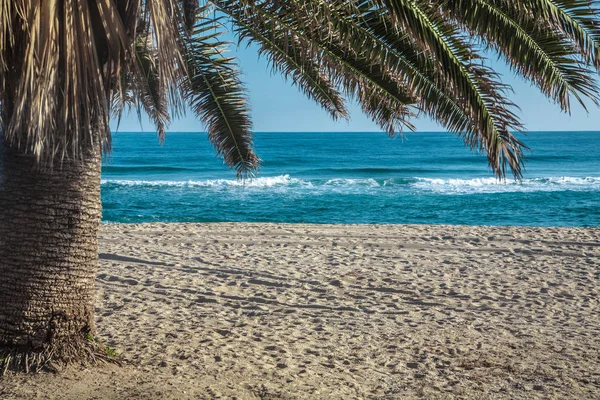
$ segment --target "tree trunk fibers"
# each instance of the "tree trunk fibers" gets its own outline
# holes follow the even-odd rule
[[[83,162],[66,161],[52,171],[37,169],[35,159],[29,155],[23,155],[0,142],[0,365],[7,369],[10,363],[24,363],[26,368],[53,359],[68,362],[79,359],[91,350],[85,343],[95,335],[94,312],[95,279],[98,263],[98,231],[101,215],[100,187],[101,157],[100,151],[88,155]],[[39,363],[31,362],[37,355]]]

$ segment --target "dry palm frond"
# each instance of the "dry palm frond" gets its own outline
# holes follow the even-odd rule
[[[93,24],[94,16],[104,12],[103,17],[108,18],[116,12],[112,3],[99,1],[92,11],[86,0],[44,1],[32,1],[16,0],[11,5],[7,15],[11,16],[11,20],[6,22],[14,27],[0,52],[6,60],[9,56],[11,67],[0,71],[0,79],[3,87],[2,96],[4,139],[10,144],[24,151],[35,155],[43,164],[51,166],[57,160],[81,158],[90,147],[96,147],[108,137],[109,89],[103,76],[118,72],[119,64],[118,59],[100,60],[99,46],[110,57],[119,57],[128,45],[117,35],[119,24],[99,26]],[[101,29],[105,36],[115,40],[98,40],[97,33]]]
[[[2,0],[0,7],[2,11],[2,27],[0,31],[0,102],[2,106],[4,141],[24,152],[35,155],[42,166],[50,167],[64,159],[82,159],[91,148],[96,148],[103,144],[107,148],[110,141],[109,122],[111,97],[115,93],[123,94],[122,69],[124,64],[135,59],[134,39],[139,32],[136,27],[141,20],[148,28],[145,33],[151,36],[153,53],[157,55],[157,64],[159,85],[175,93],[174,83],[179,81],[184,72],[177,42],[176,28],[178,19],[170,1],[162,0],[143,1],[135,0],[63,0],[22,0],[8,1]],[[176,95],[170,98],[176,103]]]

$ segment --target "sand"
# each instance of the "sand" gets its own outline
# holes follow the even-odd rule
[[[148,224],[140,225],[104,225],[101,230],[100,269],[98,276],[97,323],[100,336],[121,354],[126,366],[70,367],[58,374],[12,375],[0,383],[0,399],[414,399],[534,399],[600,399],[600,229],[433,226],[226,224]]]

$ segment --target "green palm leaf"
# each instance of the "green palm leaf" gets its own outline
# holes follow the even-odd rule
[[[593,69],[582,66],[579,50],[568,45],[565,34],[540,25],[535,17],[504,7],[498,6],[487,0],[452,0],[450,1],[440,1],[437,6],[438,12],[451,16],[457,23],[482,38],[495,50],[502,54],[515,71],[534,82],[542,92],[559,104],[564,111],[570,111],[570,97],[574,97],[585,107],[583,95],[597,104],[599,94],[597,81]]]
[[[357,99],[366,113],[388,133],[393,134],[405,127],[413,128],[408,119],[415,115],[410,106],[414,102],[405,89],[374,62],[361,53],[348,51],[339,40],[335,41],[312,30],[307,31],[307,27],[316,26],[314,16],[304,11],[299,14],[288,8],[289,3],[272,3],[266,2],[259,4],[252,2],[245,3],[246,8],[241,8],[238,1],[219,0],[214,2],[221,10],[231,16],[240,27],[240,33],[250,28],[254,31],[259,31],[272,42],[277,41],[285,43],[291,41],[300,50],[295,53],[304,58],[303,63],[318,63],[320,69],[328,75],[328,80],[340,86],[346,95]]]
[[[219,26],[216,20],[200,17],[193,29],[192,34],[184,38],[183,51],[188,73],[187,79],[181,82],[184,99],[197,117],[206,125],[210,141],[229,167],[236,169],[239,177],[254,173],[260,161],[253,151],[250,119],[248,115],[248,104],[245,91],[238,77],[236,59],[223,56],[224,47],[228,44],[217,39],[221,32],[215,31]]]
[[[522,1],[512,0],[505,0],[501,2],[494,0],[495,3],[504,4],[510,9],[530,20],[543,21],[544,25],[564,35],[579,51],[579,55],[596,68],[600,68],[600,27],[599,23],[600,9],[600,3],[595,0],[526,0]]]
[[[273,71],[281,73],[284,77],[290,79],[294,85],[298,86],[308,97],[312,99],[330,114],[333,119],[348,118],[348,112],[346,108],[344,99],[315,59],[309,56],[303,51],[300,40],[292,36],[268,34],[244,21],[238,13],[235,21],[239,24],[237,31],[241,41],[245,41],[249,45],[256,42],[259,47],[259,54],[267,58]]]

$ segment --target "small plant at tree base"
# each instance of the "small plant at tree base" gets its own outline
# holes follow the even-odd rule
[[[116,358],[118,355],[118,354],[117,350],[110,347],[111,346],[106,346],[106,353],[107,357],[108,357],[112,359]]]

